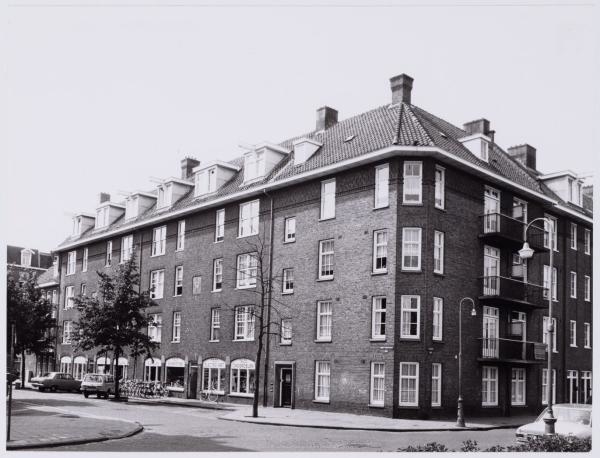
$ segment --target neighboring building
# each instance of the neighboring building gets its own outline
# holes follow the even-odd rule
[[[255,246],[262,243],[273,251],[272,272],[278,277],[272,299],[273,335],[270,339],[267,380],[269,405],[358,412],[395,417],[441,417],[455,414],[457,397],[458,303],[464,297],[475,298],[476,317],[463,313],[463,393],[467,414],[491,416],[538,412],[543,405],[546,357],[543,328],[549,273],[547,246],[554,245],[557,286],[553,292],[557,330],[554,358],[556,402],[591,400],[592,350],[592,212],[582,195],[581,180],[571,172],[543,175],[536,171],[536,150],[527,144],[503,151],[494,141],[489,121],[482,119],[457,127],[411,104],[412,79],[404,74],[391,79],[392,103],[339,122],[336,109],[319,108],[315,130],[278,144],[262,143],[232,162],[183,160],[181,177],[165,179],[153,192],[134,192],[122,203],[114,203],[103,193],[95,215],[76,215],[72,235],[59,246],[61,277],[59,362],[76,374],[115,367],[109,355],[76,351],[69,343],[77,313],[70,299],[84,288],[90,295],[96,290],[97,270],[109,272],[135,252],[140,265],[143,290],[151,288],[157,305],[150,310],[157,324],[147,331],[161,344],[155,360],[133,362],[125,357],[119,362],[128,377],[167,381],[174,395],[193,397],[212,387],[228,401],[251,402],[257,332],[251,309],[258,305]],[[537,253],[525,266],[516,254],[522,245],[524,224],[545,215],[558,222],[555,234],[544,233],[542,222],[529,230],[528,241]]]
[[[42,291],[42,297],[49,301],[53,306],[52,313],[52,317],[56,318],[58,314],[58,309],[60,290],[60,281],[58,264],[55,264],[37,278],[38,286]],[[52,371],[57,370],[56,357],[56,341],[53,348],[44,355],[39,355],[36,359],[36,374],[41,374]],[[54,328],[47,331],[56,339],[58,329]]]

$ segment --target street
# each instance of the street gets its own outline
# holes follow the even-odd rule
[[[449,449],[459,449],[462,442],[469,439],[477,441],[481,448],[499,444],[504,445],[514,444],[514,429],[504,429],[488,431],[428,432],[388,432],[289,427],[254,424],[221,420],[222,411],[181,406],[117,403],[95,398],[84,399],[83,395],[71,393],[40,393],[36,391],[25,390],[16,392],[16,399],[30,407],[55,410],[66,414],[110,418],[140,422],[144,428],[143,432],[128,438],[78,445],[55,447],[47,450],[86,451],[369,451],[395,451],[406,446],[423,444],[434,441],[445,444]]]

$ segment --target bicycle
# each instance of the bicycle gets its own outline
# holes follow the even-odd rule
[[[219,396],[217,392],[217,386],[215,382],[213,382],[208,389],[202,390],[200,394],[200,399],[205,401],[212,402],[218,402]]]

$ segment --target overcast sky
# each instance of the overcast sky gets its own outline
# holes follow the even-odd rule
[[[579,173],[593,172],[592,158],[597,157],[598,104],[598,48],[597,25],[592,6],[349,7],[333,2],[337,7],[276,8],[272,7],[157,7],[153,6],[123,7],[67,7],[64,0],[59,7],[8,7],[7,100],[7,154],[2,154],[5,189],[1,197],[3,238],[10,244],[51,250],[70,233],[72,212],[94,211],[100,191],[110,192],[117,201],[119,192],[152,188],[149,177],[179,176],[180,159],[189,154],[201,160],[234,158],[240,154],[239,143],[277,142],[313,129],[316,109],[325,104],[338,109],[341,120],[391,101],[389,77],[403,72],[414,77],[413,103],[455,124],[483,117],[490,120],[502,148],[526,142],[538,148],[538,168],[545,173],[569,168]]]

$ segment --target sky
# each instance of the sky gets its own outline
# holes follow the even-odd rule
[[[7,8],[6,57],[4,65],[6,128],[2,158],[3,188],[0,198],[2,238],[9,244],[51,250],[70,234],[72,214],[95,211],[99,192],[109,192],[117,202],[129,191],[152,189],[151,179],[180,175],[180,160],[188,154],[202,161],[235,158],[243,152],[238,145],[281,141],[314,129],[316,109],[324,104],[338,109],[340,120],[391,102],[389,78],[402,72],[414,77],[413,103],[457,125],[483,117],[489,119],[501,148],[528,142],[538,149],[538,169],[546,173],[568,169],[584,174],[594,173],[598,154],[599,51],[593,2],[545,4],[535,0],[519,6],[502,6],[504,2],[467,1],[430,7],[423,3],[386,0],[368,5],[352,0],[312,1],[310,8],[298,0],[295,7],[262,6],[243,7],[189,0],[166,6],[161,0],[110,2],[60,1],[15,2]]]

